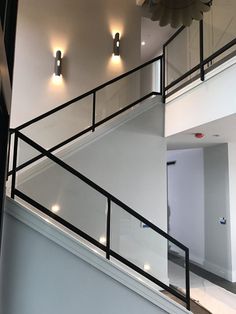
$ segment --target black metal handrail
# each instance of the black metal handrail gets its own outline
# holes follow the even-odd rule
[[[117,116],[134,107],[141,102],[153,96],[159,95],[160,94],[156,92],[152,92],[125,107],[119,110],[105,118],[98,122],[93,123],[91,126],[81,131],[60,143],[56,145],[49,149],[47,150],[51,153],[75,140],[89,132],[93,131],[99,126],[111,120]],[[34,157],[26,162],[20,165],[16,168],[16,172],[17,171],[21,170],[26,167],[30,164],[42,158],[43,156],[42,154],[38,154],[40,155]],[[11,135],[20,130],[16,129],[11,129],[10,132],[9,141],[9,145],[10,147]],[[12,170],[8,170],[8,176],[12,175]]]
[[[147,66],[152,64],[159,60],[162,60],[162,56],[158,56],[129,71],[126,72],[106,82],[87,92],[77,97],[76,97],[69,101],[45,113],[40,115],[33,119],[15,128],[15,130],[21,130],[36,122],[37,122],[61,110],[78,101],[91,95],[93,95],[93,103],[95,107],[96,101],[96,92],[120,80],[144,68]],[[161,89],[159,93],[156,93],[160,95],[162,94],[162,88],[159,89]],[[95,110],[93,110],[92,116],[95,117],[95,113],[94,115]],[[160,86],[161,88],[161,83]]]
[[[199,63],[191,69],[167,85],[165,85],[165,67],[166,53],[166,49],[171,42],[178,37],[178,35],[187,27],[181,27],[163,46],[163,63],[164,67],[163,74],[163,92],[164,96],[163,97],[164,99],[170,95],[166,94],[167,91],[175,86],[180,83],[189,76],[199,70],[200,70],[200,74],[196,78],[200,77],[201,81],[205,81],[205,73],[206,75],[205,65],[206,65],[211,62],[216,58],[235,45],[236,45],[236,38],[232,40],[227,44],[222,47],[206,58],[204,58],[204,24],[203,20],[199,21]]]
[[[106,257],[108,260],[112,256],[127,266],[134,270],[181,300],[186,303],[186,308],[190,310],[190,290],[189,267],[189,249],[181,243],[175,239],[141,215],[125,204],[113,195],[105,190],[101,187],[76,170],[51,153],[17,130],[15,132],[13,165],[12,176],[11,196],[14,200],[15,195],[20,198],[55,220],[102,250],[106,253]],[[104,196],[107,200],[108,208],[106,230],[106,244],[105,246],[89,235],[54,213],[18,189],[16,187],[17,159],[18,157],[18,138],[25,142],[40,153],[44,157],[46,157],[58,165],[71,174],[75,176],[93,189]],[[114,203],[134,217],[138,220],[146,225],[161,236],[175,245],[185,252],[185,266],[186,288],[186,292],[185,297],[183,294],[162,282],[156,278],[117,253],[110,248],[111,218],[111,204]]]
[[[163,86],[161,81],[162,77],[163,60],[162,56],[158,56],[129,71],[122,74],[116,77],[77,97],[33,119],[32,119],[10,131],[9,141],[11,141],[11,135],[18,131],[22,130],[35,123],[49,116],[54,114],[59,111],[71,105],[76,102],[85,98],[91,95],[93,96],[91,124],[90,126],[59,143],[47,150],[52,153],[57,150],[73,141],[86,134],[95,131],[95,129],[103,124],[134,107],[143,101],[153,96],[162,95]],[[161,63],[160,78],[160,92],[153,91],[127,105],[105,118],[97,122],[96,121],[96,92],[142,69],[158,61],[162,62]],[[25,163],[17,167],[17,171],[18,171],[29,165],[31,163],[43,157],[40,153],[39,155],[31,159]],[[8,176],[12,175],[12,170],[8,170]]]

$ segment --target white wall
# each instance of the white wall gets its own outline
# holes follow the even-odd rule
[[[164,121],[164,109],[162,104],[157,104],[156,106],[94,141],[76,151],[64,161],[81,172],[90,179],[161,228],[166,231],[167,222],[166,179],[166,143],[163,137]],[[47,169],[42,169],[41,173],[37,173],[19,186],[22,191],[46,207],[50,209],[53,204],[59,204],[62,209],[58,214],[98,240],[101,236],[105,236],[106,210],[107,204],[105,198],[85,185],[74,176],[56,166],[52,166]],[[137,264],[142,268],[146,262],[152,265],[152,272],[162,280],[167,280],[167,241],[162,239],[148,228],[142,228],[140,221],[131,217],[113,206],[113,217],[114,229],[113,240],[114,248]]]
[[[19,5],[16,40],[14,80],[11,126],[14,127],[68,100],[75,97],[140,64],[140,47],[141,25],[140,9],[136,5],[136,0],[123,0],[119,1],[111,0],[102,1],[84,0],[40,1],[20,0]],[[54,54],[56,49],[61,49],[64,55],[63,62],[63,79],[57,83],[52,77],[54,66]],[[117,31],[121,33],[121,59],[112,59],[113,45],[113,34]]]
[[[205,183],[205,260],[205,267],[209,270],[229,280],[232,280],[231,234],[230,227],[231,223],[230,216],[229,185],[229,175],[228,152],[228,144],[221,144],[215,146],[204,148],[204,161]],[[219,219],[221,217],[225,217],[227,221],[225,225],[220,224]]]
[[[59,245],[50,239],[53,235],[48,238],[10,215],[5,215],[4,224],[3,258],[1,261],[1,281],[0,312],[6,314],[47,314],[84,313],[89,314],[94,313],[99,314],[138,313],[163,314],[168,313],[155,304],[121,283],[122,280],[116,281],[113,276],[106,275],[106,269],[101,271],[103,265],[101,261],[97,268],[86,262],[81,258],[76,255],[76,251],[73,245],[68,249],[63,245]],[[186,311],[176,308],[175,313],[182,313]],[[48,227],[49,234],[54,234],[50,227]]]
[[[232,265],[232,281],[236,283],[236,198],[235,194],[236,188],[236,143],[228,143],[229,172],[229,193],[230,193],[229,197],[230,207],[230,222],[229,220],[231,236],[231,241],[230,246],[231,244]]]
[[[227,116],[236,112],[236,96],[234,90],[234,81],[236,70],[235,60],[231,60],[232,65],[217,75],[191,89],[182,95],[179,96],[166,104],[166,118],[165,135],[169,136],[209,122]],[[212,73],[208,74],[212,76]]]
[[[187,150],[178,150],[168,151],[167,156],[167,161],[176,161],[175,165],[168,166],[168,201],[171,213],[170,218],[170,234],[184,244],[190,249],[190,259],[202,265],[205,258],[205,242],[204,219],[204,174],[203,151],[202,149],[189,149]]]

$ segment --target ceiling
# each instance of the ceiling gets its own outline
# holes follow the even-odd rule
[[[167,145],[169,150],[194,148],[205,147],[214,145],[222,143],[232,142],[236,142],[236,134],[235,130],[236,126],[236,114],[234,114],[224,118],[216,120],[212,122],[190,129],[172,136],[167,137]],[[196,133],[202,133],[205,135],[202,139],[198,139],[193,135]]]
[[[165,42],[170,38],[170,36],[176,32],[176,29],[174,29],[169,26],[164,27],[160,27],[158,21],[153,21],[148,18],[144,17],[142,17],[141,32],[141,42],[146,42],[144,43],[146,44],[141,46],[141,52],[142,62],[148,61],[154,57],[159,55],[162,54],[162,47]]]

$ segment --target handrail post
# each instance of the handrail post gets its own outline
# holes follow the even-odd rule
[[[161,81],[162,91],[162,100],[164,104],[166,100],[165,91],[165,67],[166,51],[166,47],[164,44],[163,49],[163,54],[161,62],[162,66],[161,67],[161,77],[162,83]]]
[[[93,92],[93,101],[92,116],[92,132],[96,131],[95,130],[96,116],[96,92]]]
[[[10,164],[10,159],[11,147],[11,143],[12,133],[10,129],[9,128],[8,139],[8,149],[7,164],[7,181],[9,177],[9,176],[10,168],[9,170]]]
[[[163,95],[163,84],[162,80],[163,76],[163,55],[160,61],[160,66],[159,81],[159,86],[160,90],[159,90],[161,95]]]
[[[185,252],[185,264],[186,280],[186,307],[189,311],[190,309],[190,277],[189,273],[190,269],[189,264],[189,250],[188,248]]]
[[[17,160],[18,143],[18,133],[17,131],[15,132],[14,143],[13,160],[12,174],[11,191],[11,198],[13,198],[14,200],[15,192],[16,176]]]
[[[199,25],[199,33],[200,39],[199,37],[200,43],[200,75],[201,81],[204,81],[205,79],[204,61],[204,33],[203,24],[203,20],[200,20]]]
[[[109,198],[107,198],[107,216],[106,233],[106,257],[109,261],[110,257],[110,233],[111,217],[111,199]]]

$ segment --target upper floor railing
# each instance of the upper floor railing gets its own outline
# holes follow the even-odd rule
[[[164,68],[164,77],[163,82],[164,98],[167,98],[175,93],[187,85],[197,80],[204,81],[208,73],[231,58],[236,55],[236,18],[235,14],[236,8],[236,2],[232,1],[224,5],[220,2],[213,2],[210,12],[204,14],[204,20],[200,21],[194,21],[190,27],[182,27],[165,43],[163,48]]]

